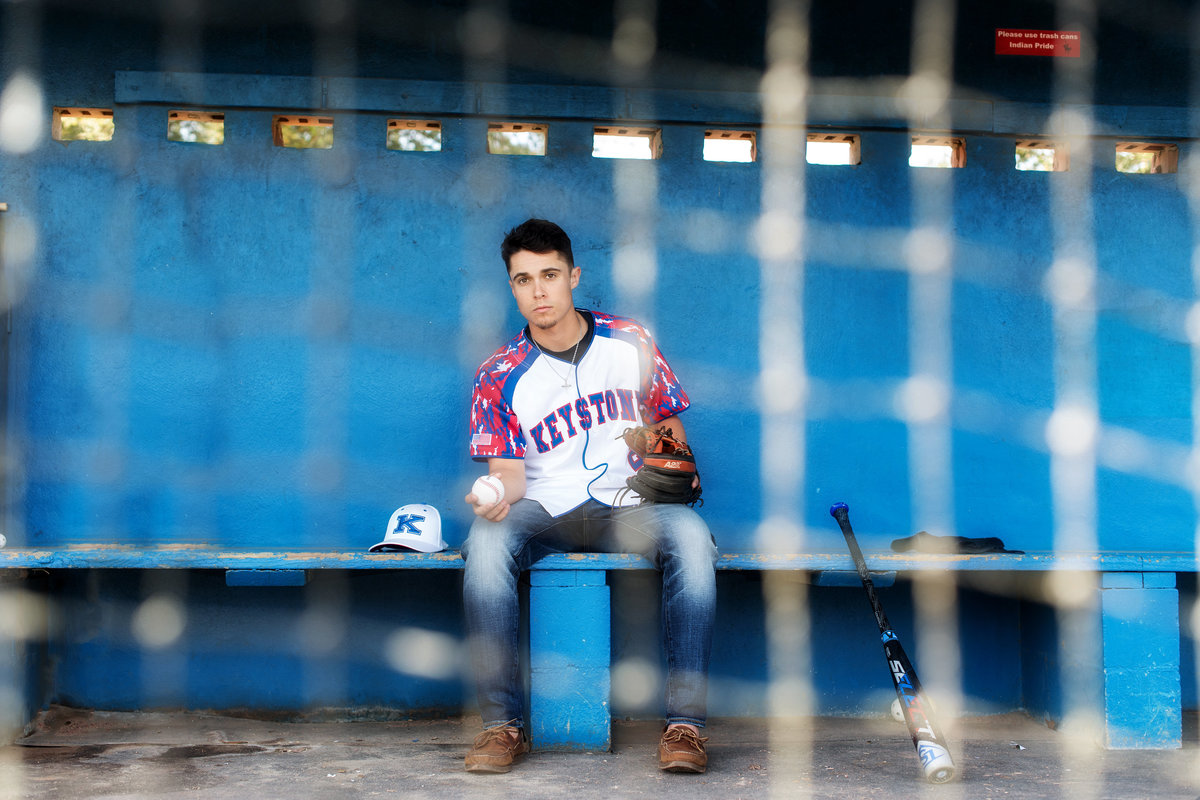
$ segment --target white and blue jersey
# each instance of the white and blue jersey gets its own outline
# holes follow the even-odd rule
[[[596,312],[581,311],[592,330],[575,365],[542,352],[524,330],[484,362],[476,373],[472,404],[470,450],[472,458],[524,458],[528,497],[537,501],[553,516],[561,515],[591,499],[612,506],[639,464],[621,437],[626,428],[655,423],[686,410],[690,401],[647,330],[636,321]],[[638,498],[630,492],[623,504],[637,503]]]

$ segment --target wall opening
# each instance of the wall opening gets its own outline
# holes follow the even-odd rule
[[[222,145],[225,140],[224,121],[225,117],[224,113],[181,110],[173,110],[168,113],[168,122],[167,137],[169,141],[215,145]]]
[[[703,159],[707,161],[744,163],[756,162],[757,148],[756,133],[751,131],[719,130],[711,129],[704,132]]]
[[[855,134],[829,133],[808,133],[806,144],[806,160],[808,164],[827,165],[861,165],[861,150],[860,137]]]
[[[1178,165],[1178,145],[1168,143],[1135,142],[1117,142],[1116,147],[1116,168],[1118,172],[1134,174],[1155,174],[1176,173]]]
[[[96,108],[78,108],[54,107],[52,115],[52,124],[51,137],[57,141],[111,141],[115,131],[115,122],[112,109]]]
[[[521,123],[505,123],[493,122],[488,124],[487,139],[487,149],[490,154],[545,156],[547,151],[548,126],[543,124]]]
[[[909,163],[910,167],[935,168],[961,168],[965,166],[965,142],[961,137],[913,136],[911,142],[911,147]]]
[[[1067,171],[1069,167],[1069,148],[1065,144],[1048,140],[1040,140],[1031,139],[1017,141],[1015,145],[1015,169],[1022,171]]]
[[[329,149],[334,146],[333,118],[307,115],[299,116],[275,115],[273,119],[273,141],[276,146],[299,149]]]
[[[387,125],[386,148],[390,150],[413,152],[437,152],[442,150],[442,130],[440,122],[427,120],[389,119]]]
[[[613,158],[650,160],[660,158],[662,153],[661,129],[620,126],[598,126],[594,128],[592,156],[598,158]]]

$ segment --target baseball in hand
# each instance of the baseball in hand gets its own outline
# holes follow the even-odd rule
[[[485,475],[478,478],[472,486],[471,493],[477,498],[477,505],[484,507],[489,507],[501,501],[504,497],[504,487],[499,477],[492,475]]]

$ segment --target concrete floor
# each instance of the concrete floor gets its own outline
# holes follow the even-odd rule
[[[395,797],[416,798],[606,798],[682,796],[692,800],[770,797],[855,798],[1141,798],[1195,800],[1200,797],[1200,761],[1192,718],[1182,751],[1107,751],[1073,741],[1020,713],[959,720],[949,735],[961,775],[954,783],[938,786],[924,782],[904,726],[891,720],[821,718],[773,727],[764,720],[713,720],[708,727],[710,768],[705,775],[662,774],[656,767],[657,724],[640,722],[616,724],[612,753],[534,753],[505,776],[481,776],[464,773],[461,760],[478,727],[478,718],[400,722],[279,722],[189,713],[93,713],[56,708],[40,716],[34,732],[0,751],[0,796],[18,798],[289,798]]]

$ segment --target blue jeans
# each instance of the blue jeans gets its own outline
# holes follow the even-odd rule
[[[707,525],[692,508],[679,504],[646,504],[615,509],[592,501],[554,518],[537,502],[524,497],[513,504],[507,517],[497,524],[477,517],[461,552],[464,558],[464,609],[480,709],[485,728],[504,724],[523,725],[523,693],[519,667],[518,636],[519,614],[518,579],[521,572],[545,555],[567,552],[628,552],[646,555],[662,573],[662,608],[664,641],[668,664],[666,688],[666,717],[668,724],[687,723],[703,727],[706,719],[707,678],[715,610],[715,563],[718,551]]]

